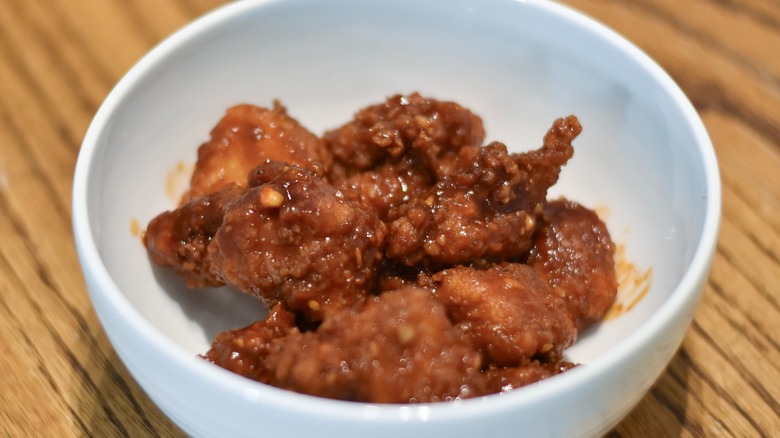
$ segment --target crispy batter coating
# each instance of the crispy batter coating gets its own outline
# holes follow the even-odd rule
[[[535,212],[523,209],[515,187],[521,184],[519,170],[503,144],[494,143],[487,146],[463,148],[460,154],[463,171],[455,176],[440,181],[425,193],[389,213],[390,218],[388,245],[386,252],[388,258],[407,266],[424,265],[436,268],[471,262],[482,259],[503,259],[520,254],[530,248],[530,237],[535,225]]]
[[[268,357],[266,364],[275,371],[273,385],[303,393],[344,400],[381,403],[408,403],[441,401],[467,397],[481,392],[479,373],[482,363],[480,354],[471,347],[461,331],[451,324],[442,305],[432,298],[430,291],[413,287],[384,293],[367,301],[365,305],[345,310],[324,321],[316,331],[292,335],[278,344],[279,348]]]
[[[179,208],[162,213],[150,221],[144,234],[144,243],[152,260],[159,265],[173,268],[184,280],[188,287],[195,288],[210,286],[218,286],[222,284],[210,271],[206,253],[213,236],[221,225],[226,205],[242,194],[244,190],[236,184],[228,184],[215,193],[195,198],[185,203]]]
[[[396,95],[388,98],[385,102],[365,108],[356,113],[353,120],[337,129],[327,132],[324,136],[325,145],[333,152],[335,162],[329,174],[330,180],[350,195],[361,199],[378,210],[380,217],[384,218],[389,210],[413,199],[437,180],[453,173],[457,168],[459,150],[465,146],[480,146],[485,135],[482,120],[470,111],[457,103],[432,99],[414,93],[409,95]]]
[[[387,220],[389,212],[394,208],[405,204],[424,195],[434,183],[434,178],[425,164],[417,160],[410,154],[395,160],[389,161],[377,166],[377,168],[356,173],[338,182],[337,187],[350,198],[357,200],[374,209],[382,220]]]
[[[535,240],[533,249],[529,258],[529,264],[565,298],[569,311],[580,329],[585,327],[602,318],[613,302],[617,293],[617,285],[614,260],[615,246],[605,225],[593,211],[573,201],[557,200],[548,203],[544,211],[543,225]]]
[[[268,303],[284,302],[290,308],[318,321],[337,310],[361,300],[373,286],[377,266],[382,257],[386,229],[375,213],[361,204],[347,199],[320,177],[302,168],[279,162],[268,162],[257,168],[249,179],[247,191],[227,208],[222,225],[213,237],[208,255],[212,272],[219,279],[240,290],[263,299]]]
[[[564,302],[534,270],[526,265],[515,263],[506,263],[483,269],[461,266],[442,271],[432,276],[437,286],[435,295],[445,306],[451,319],[465,332],[474,345],[484,353],[492,363],[503,367],[525,365],[534,360],[556,361],[562,358],[563,350],[574,343],[577,333],[573,322],[570,318]]]
[[[556,120],[544,136],[543,147],[513,156],[521,174],[521,179],[524,183],[519,186],[520,193],[519,197],[525,205],[523,209],[528,210],[539,205],[544,205],[548,189],[557,182],[562,168],[573,155],[572,141],[582,132],[582,127],[577,117],[572,115]]]
[[[330,165],[331,156],[321,140],[288,115],[286,109],[278,102],[274,102],[273,108],[268,109],[252,105],[238,105],[230,108],[211,132],[211,139],[198,148],[198,159],[191,180],[189,192],[185,196],[185,200],[212,193],[228,183],[233,183],[244,186],[249,172],[262,163],[268,160],[282,161],[297,165],[311,170],[322,171]]]
[[[557,181],[561,168],[573,154],[572,141],[582,130],[575,116],[557,119],[545,136],[541,149],[519,154],[509,155],[505,145],[495,142],[483,147],[464,147],[459,150],[458,159],[453,161],[453,166],[459,169],[439,180],[428,192],[388,213],[390,220],[387,257],[408,266],[423,264],[436,268],[484,260],[504,260],[524,254],[530,247],[538,216],[546,201],[547,190]]]
[[[348,173],[374,168],[386,160],[400,157],[413,151],[438,175],[446,175],[450,169],[449,165],[457,151],[464,146],[480,145],[484,137],[484,128],[480,118],[457,103],[426,98],[417,93],[407,95],[394,95],[382,103],[365,108],[356,113],[353,120],[339,128],[328,132],[324,136],[325,143],[333,153],[339,172]]]
[[[277,304],[269,312],[266,318],[243,328],[221,332],[215,338],[210,349],[203,357],[210,362],[243,376],[259,381],[267,383],[271,381],[272,373],[266,364],[266,359],[273,347],[273,342],[286,337],[290,332],[297,331],[294,314],[284,309],[281,304]]]

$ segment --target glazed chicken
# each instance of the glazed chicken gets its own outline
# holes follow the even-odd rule
[[[573,201],[557,200],[548,203],[544,210],[543,224],[535,239],[534,246],[528,262],[552,287],[565,301],[572,318],[581,330],[602,318],[615,299],[618,287],[616,277],[614,258],[615,246],[603,221],[591,210]]]
[[[389,210],[417,198],[438,180],[458,170],[459,152],[462,147],[481,145],[485,134],[481,118],[457,103],[422,97],[416,93],[408,95],[395,95],[380,104],[370,106],[357,112],[353,120],[338,128],[325,133],[324,140],[327,148],[333,153],[334,163],[329,173],[330,180],[348,195],[359,199],[376,209],[380,217],[385,219]]]
[[[504,263],[484,269],[460,266],[442,271],[432,276],[436,285],[435,297],[444,304],[452,320],[493,364],[503,367],[526,365],[535,360],[556,362],[562,359],[564,349],[573,344],[576,338],[576,328],[567,311],[566,304],[561,296],[557,295],[535,270],[526,265],[515,263]]]
[[[291,309],[303,314],[313,321],[319,321],[335,311],[364,299],[373,286],[377,266],[382,258],[386,229],[375,213],[358,202],[346,198],[324,179],[303,168],[280,162],[267,162],[256,168],[249,179],[247,191],[226,208],[221,226],[214,235],[208,251],[211,272],[225,283],[264,300],[268,304],[283,302]]]
[[[275,102],[273,107],[268,109],[252,105],[243,104],[229,108],[216,126],[212,129],[210,139],[198,148],[198,158],[191,179],[189,191],[184,196],[185,201],[215,192],[225,185],[232,183],[245,186],[247,175],[257,166],[268,160],[287,162],[312,170],[323,171],[331,162],[330,153],[325,147],[322,140],[302,126],[299,122],[288,115],[286,110],[279,102]]]
[[[299,392],[344,400],[383,403],[429,402],[451,400],[471,396],[483,391],[478,388],[482,357],[470,344],[462,331],[453,326],[441,304],[425,289],[408,287],[375,296],[360,306],[340,312],[323,322],[317,330],[288,336],[267,358],[268,366],[274,370],[272,384]]]
[[[420,196],[390,212],[387,257],[400,263],[410,266],[423,264],[438,268],[486,260],[504,260],[520,256],[530,249],[537,221],[546,202],[547,191],[557,180],[561,168],[573,154],[572,142],[582,129],[576,118],[557,119],[544,138],[543,146],[537,150],[519,154],[508,154],[505,144],[493,143],[483,147],[469,147],[461,149],[452,174],[438,180],[436,184]]]
[[[244,192],[240,186],[230,183],[215,192],[191,199],[176,209],[162,213],[149,222],[143,238],[151,259],[160,266],[173,268],[184,280],[189,288],[198,288],[210,286],[219,286],[223,284],[210,270],[210,263],[207,257],[207,250],[212,238],[222,224],[226,206]]]
[[[502,142],[483,143],[485,135],[482,119],[460,104],[412,94],[394,96],[358,111],[352,120],[318,137],[292,118],[278,101],[269,109],[244,104],[229,109],[200,148],[190,187],[178,207],[151,219],[143,239],[152,262],[175,271],[191,289],[225,284],[262,301],[270,311],[264,320],[218,333],[204,359],[255,381],[314,396],[373,403],[423,403],[453,400],[509,391],[562,373],[575,366],[565,355],[583,329],[601,320],[617,295],[613,243],[605,224],[592,210],[569,200],[547,201],[548,192],[575,151],[572,144],[583,129],[574,115],[555,120],[538,149],[513,154]]]

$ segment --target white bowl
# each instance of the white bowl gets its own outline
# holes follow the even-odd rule
[[[674,82],[642,52],[602,25],[554,2],[526,0],[246,0],[227,5],[186,26],[155,48],[122,78],[99,110],[84,139],[75,174],[73,206],[74,231],[80,259],[94,306],[120,358],[151,398],[183,430],[195,436],[517,436],[594,436],[608,431],[640,400],[674,354],[691,320],[713,255],[720,215],[720,187],[713,147],[695,110]],[[242,101],[267,106],[278,97],[292,115],[317,134],[346,122],[357,109],[399,92],[414,92],[462,103],[484,118],[489,140],[498,139],[519,150],[536,148],[552,120],[575,113],[585,128],[553,194],[562,194],[600,210],[612,232],[639,273],[651,273],[646,295],[630,310],[582,336],[568,357],[584,365],[554,378],[509,393],[451,403],[412,405],[374,405],[326,400],[269,387],[234,375],[197,357],[206,351],[215,332],[249,323],[263,312],[253,301],[230,291],[200,293],[188,291],[169,273],[153,269],[132,223],[142,227],[156,214],[175,205],[176,199],[166,189],[180,164],[194,164],[196,148],[228,107]]]

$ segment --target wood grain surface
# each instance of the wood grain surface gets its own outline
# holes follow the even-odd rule
[[[0,436],[129,436],[178,436],[182,435],[143,393],[115,355],[92,308],[79,268],[71,231],[70,204],[73,171],[82,138],[95,111],[120,76],[152,46],[180,26],[223,2],[219,0],[4,0],[0,2]],[[780,432],[780,102],[780,2],[772,0],[566,0],[568,4],[611,26],[645,51],[669,72],[695,104],[712,138],[719,160],[723,185],[723,220],[716,256],[701,305],[677,355],[643,400],[610,435],[632,437],[778,436]]]

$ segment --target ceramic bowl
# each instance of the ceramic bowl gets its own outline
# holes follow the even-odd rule
[[[350,437],[598,436],[615,426],[645,394],[676,351],[694,314],[713,255],[720,215],[720,189],[716,161],[708,135],[694,108],[671,78],[640,50],[606,27],[558,3],[532,0],[246,0],[226,5],[185,26],[149,52],[118,83],[98,111],[84,139],[74,178],[73,223],[80,260],[94,307],[119,357],[152,400],[184,431],[195,436],[327,436]],[[359,109],[396,93],[414,92],[460,103],[484,118],[488,140],[501,140],[517,152],[537,147],[554,118],[575,113],[585,129],[575,143],[576,151],[550,196],[565,195],[599,211],[619,245],[618,264],[621,281],[618,303],[606,321],[583,334],[566,357],[583,365],[559,376],[508,393],[448,403],[408,405],[374,405],[323,399],[274,388],[234,375],[199,358],[217,332],[250,323],[264,311],[255,301],[229,290],[201,293],[189,292],[175,276],[152,267],[139,237],[150,218],[176,205],[196,156],[196,150],[228,107],[243,102],[266,106],[279,98],[294,118],[317,134],[343,124]]]

